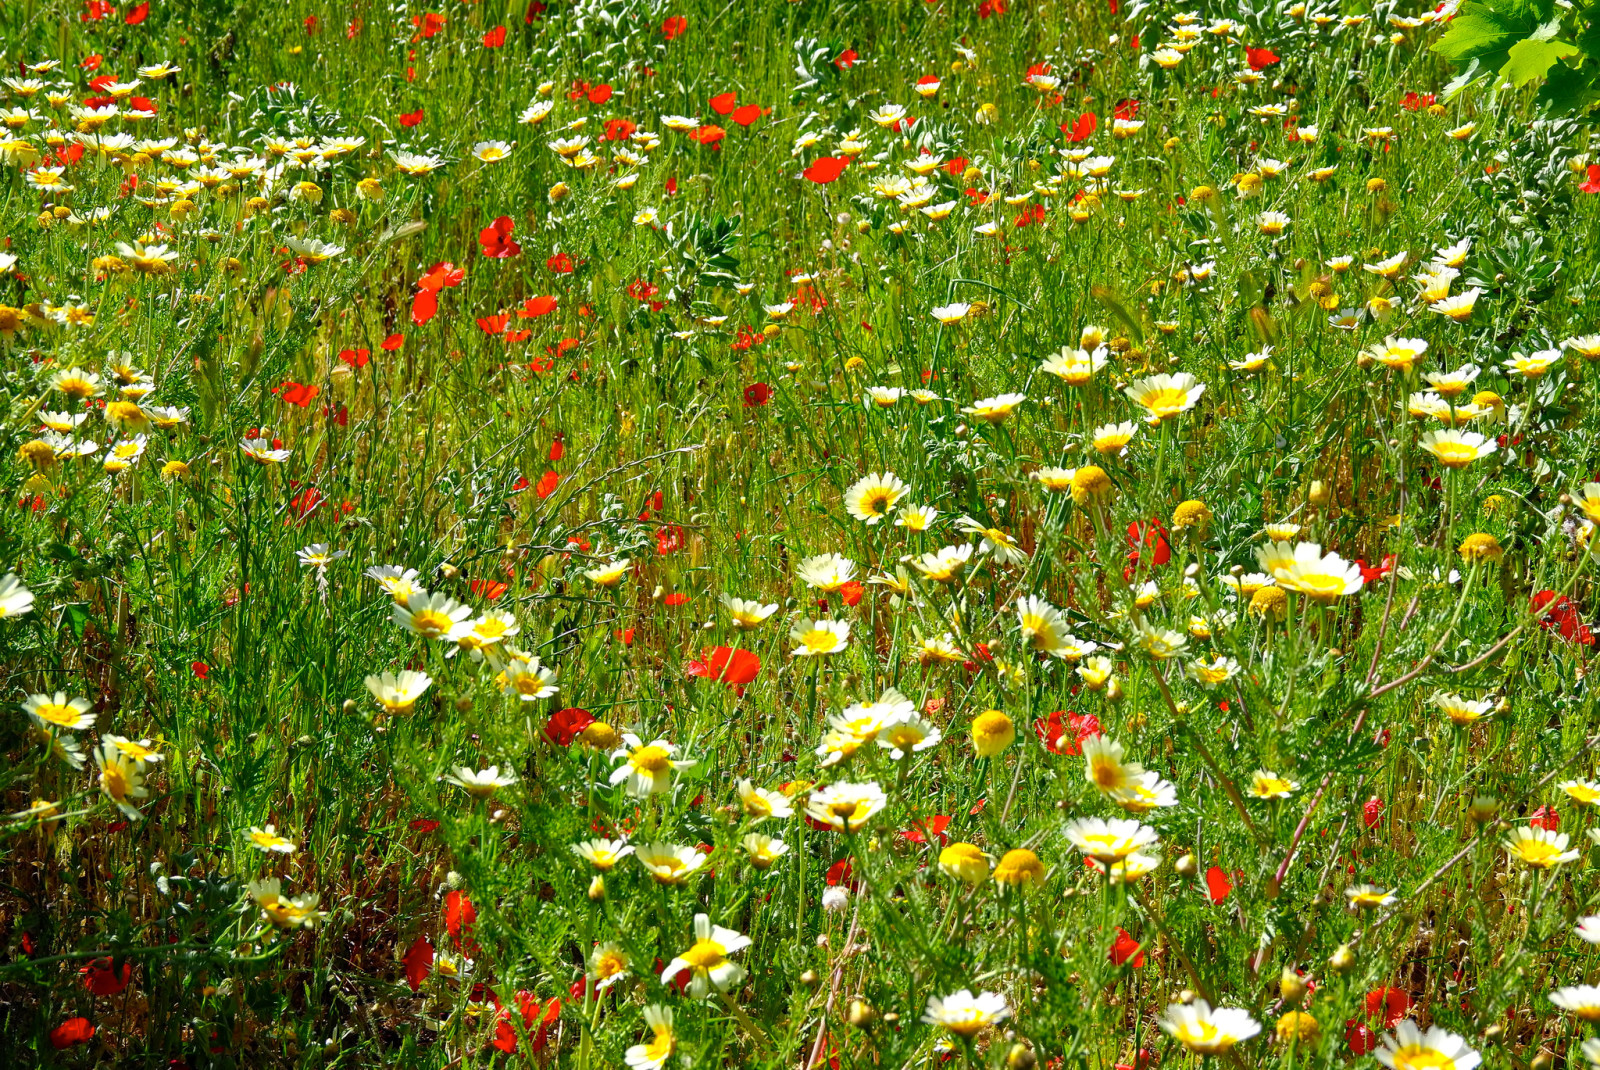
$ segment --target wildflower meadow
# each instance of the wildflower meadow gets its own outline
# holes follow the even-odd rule
[[[1115,1070],[1579,1070],[1600,1066],[1600,720],[1589,680],[1600,620],[1600,160],[1590,142],[1600,87],[1600,7],[1586,0],[799,0],[7,1],[0,26],[0,1066],[181,1069],[470,1067]]]

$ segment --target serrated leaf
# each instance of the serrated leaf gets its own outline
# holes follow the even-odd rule
[[[1554,40],[1540,40],[1530,39],[1517,42],[1510,48],[1507,62],[1501,70],[1502,75],[1516,87],[1521,87],[1543,78],[1561,59],[1578,54],[1577,48],[1569,42]]]

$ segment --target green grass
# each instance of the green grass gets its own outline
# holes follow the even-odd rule
[[[166,61],[182,70],[138,86],[157,114],[99,130],[175,140],[203,158],[185,168],[129,145],[69,162],[54,195],[24,177],[79,121],[38,94],[0,153],[0,236],[15,265],[0,277],[0,564],[35,595],[31,612],[1,619],[0,1020],[16,1066],[616,1066],[650,1037],[645,1006],[672,1007],[678,1056],[696,1065],[903,1067],[934,1061],[1092,1068],[1200,1060],[1157,1027],[1169,1004],[1203,996],[1263,1024],[1222,1061],[1257,1066],[1374,1063],[1345,1030],[1395,987],[1414,1020],[1456,1033],[1491,1066],[1541,1070],[1578,1058],[1589,1028],[1546,996],[1596,973],[1573,922],[1593,909],[1591,811],[1557,784],[1594,775],[1590,649],[1530,608],[1539,591],[1568,597],[1579,622],[1596,603],[1580,490],[1596,470],[1593,366],[1564,341],[1598,329],[1588,126],[1537,115],[1532,88],[1445,96],[1437,27],[1391,28],[1423,7],[1327,8],[1368,21],[1351,29],[1274,8],[951,4],[564,5],[454,4],[425,38],[422,7],[152,3],[146,18],[32,0],[0,10],[5,70],[94,97],[89,79]],[[1055,710],[1084,714],[1175,788],[1177,805],[1137,815],[1160,835],[1156,872],[1123,888],[1084,866],[1066,823],[1123,814],[1037,727]],[[388,563],[471,608],[515,615],[514,645],[559,672],[557,695],[526,703],[500,693],[493,667],[395,625],[393,601],[364,570]],[[58,371],[88,369],[113,401],[122,360],[154,379],[143,405],[187,408],[124,473],[102,467],[114,431],[95,408],[77,434],[102,448],[87,459],[45,459],[39,416],[84,405],[50,387]],[[1265,524],[1288,521],[1328,553],[1396,567],[1328,605],[1291,594],[1285,619],[1262,619],[1221,578],[1255,572]],[[1467,425],[1511,447],[1447,471],[1419,443],[1440,421],[1406,413],[1423,374],[1473,363],[1502,402]],[[899,763],[870,741],[837,769],[816,755],[830,717],[890,686],[916,704],[944,741]],[[609,751],[553,738],[568,707],[695,761],[649,800],[612,786]],[[660,980],[700,914],[751,939],[727,997],[693,1000]],[[960,884],[915,829],[942,816],[949,841],[1036,852],[1049,875],[1023,891]],[[366,139],[319,171],[214,181],[173,210],[185,175],[295,137]],[[1138,433],[1122,457],[1095,453],[1094,428],[1144,416],[1121,388],[1156,372],[1187,372],[1206,387],[1194,409]],[[627,857],[602,882],[571,845],[620,834],[712,851],[698,876],[666,887]],[[1116,668],[1114,688],[1087,689],[1069,661],[1028,649],[1015,604],[1044,598]],[[844,492],[876,472],[894,472],[939,519],[923,533],[851,519]],[[805,825],[807,791],[840,781],[881,784],[887,805],[852,835]],[[109,733],[156,749],[133,818],[103,792],[94,751]],[[929,1000],[964,989],[1003,994],[1013,1016],[969,1041],[920,1020]],[[1461,323],[1429,311],[1410,280],[1443,246],[1471,239],[1452,292],[1483,291]],[[1580,858],[1531,876],[1498,842],[1550,806]],[[20,706],[57,690],[92,704],[76,770]],[[921,153],[967,164],[930,173],[938,221],[872,190]],[[1109,351],[1090,385],[1069,387],[1039,366],[1097,324]],[[314,927],[274,925],[246,890],[264,877],[319,899]],[[1311,977],[1317,1037],[1277,1039],[1283,969]],[[861,597],[822,596],[796,577],[805,558],[832,552],[854,561]],[[385,716],[362,681],[411,668],[433,679],[412,712]],[[790,625],[816,615],[851,623],[843,653],[793,658]],[[1081,502],[1044,488],[1040,468],[1103,466],[1114,492]],[[573,988],[593,947],[621,946],[632,972],[598,998]],[[690,672],[717,645],[755,654],[760,670],[741,690]],[[738,780],[791,794],[798,815],[753,824],[739,807]],[[976,552],[955,583],[927,582],[907,559],[970,541]],[[1016,740],[992,759],[977,756],[968,726],[991,708],[1015,722]],[[1198,614],[1211,630],[1165,661],[1140,646],[1138,623],[1187,632]],[[420,940],[474,962],[465,977],[406,977]],[[1360,356],[1390,335],[1429,343],[1411,374]],[[1009,534],[1025,557],[1003,564],[955,525],[963,515]],[[570,169],[546,146],[579,118],[599,165]],[[492,764],[517,779],[480,802],[442,777]],[[854,129],[868,145],[834,182],[802,177]],[[1193,9],[1200,43],[1170,72],[1149,61]],[[1162,522],[1171,560],[1130,559],[1130,524]],[[465,272],[416,323],[419,283],[444,261]],[[1458,728],[1429,700],[1443,690],[1499,708]],[[779,606],[758,629],[734,630],[723,594]],[[783,839],[789,851],[760,871],[739,844],[752,830]],[[251,461],[239,444],[262,428],[292,453],[281,465]],[[169,270],[139,272],[117,243],[170,245]],[[1116,156],[1099,196],[1062,153]],[[1242,671],[1205,691],[1183,669],[1220,655]],[[1398,896],[1370,914],[1349,910],[1344,889],[1369,882]],[[1028,399],[994,425],[961,410],[1008,391]],[[503,216],[520,255],[488,258],[478,233]],[[1456,548],[1474,531],[1495,536],[1504,558],[1473,565]],[[1298,783],[1277,802],[1246,796],[1258,769]],[[1560,359],[1536,379],[1505,370],[1507,360],[1555,348]],[[743,127],[710,104],[727,92],[766,111]],[[667,127],[673,114],[726,128],[710,145]],[[446,160],[426,177],[396,171],[401,148]],[[1203,530],[1175,529],[1174,508],[1195,499],[1212,514]],[[951,634],[955,663],[920,664],[921,641]],[[343,247],[300,271],[289,238]],[[271,823],[297,851],[258,852],[248,833]],[[1138,968],[1107,959],[1120,928],[1145,956]],[[509,160],[484,165],[469,150],[490,139],[516,143]],[[621,556],[633,564],[614,588],[583,574]],[[868,116],[894,103],[918,122],[890,132]],[[295,555],[315,543],[343,553],[320,573]],[[1112,113],[1127,100],[1144,128],[1114,139]],[[660,145],[601,139],[622,118]],[[470,932],[449,931],[455,891],[472,903]],[[1409,259],[1392,282],[1362,268],[1403,251]],[[1247,45],[1280,57],[1245,85]],[[889,408],[862,403],[875,385],[909,392]],[[96,1031],[75,1046],[56,1030],[77,1017]],[[1087,111],[1099,128],[1080,144],[1063,134]],[[1282,236],[1260,233],[1262,211],[1291,218]],[[929,313],[957,301],[974,307],[949,325]],[[555,105],[537,126],[517,121],[539,99]],[[865,582],[901,569],[911,591]],[[479,326],[501,312],[516,341]],[[1272,346],[1259,370],[1229,366]],[[1041,63],[1060,87],[1027,84]]]

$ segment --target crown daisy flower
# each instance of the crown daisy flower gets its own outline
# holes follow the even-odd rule
[[[1391,1070],[1473,1070],[1481,1061],[1480,1055],[1468,1046],[1463,1038],[1433,1025],[1425,1032],[1408,1018],[1396,1023],[1392,1033],[1385,1033],[1375,1054],[1378,1061]]]
[[[1460,726],[1468,726],[1492,713],[1495,704],[1488,700],[1471,700],[1450,692],[1438,691],[1429,700],[1443,712],[1453,724]]]
[[[1575,802],[1581,805],[1593,807],[1600,806],[1600,783],[1586,780],[1567,780],[1558,784],[1558,788]]]
[[[1370,884],[1360,884],[1345,888],[1345,895],[1351,909],[1369,910],[1392,905],[1399,901],[1394,893]]]
[[[1273,800],[1287,798],[1300,788],[1299,783],[1267,770],[1257,770],[1253,775],[1247,793],[1255,798]]]
[[[136,820],[142,815],[134,801],[148,798],[144,777],[145,762],[126,754],[117,744],[116,738],[109,736],[102,740],[96,754],[99,784],[102,791],[126,817]]]
[[[1577,850],[1567,850],[1570,838],[1568,834],[1531,826],[1518,826],[1501,842],[1509,854],[1518,861],[1534,869],[1549,869],[1578,859],[1581,853]]]
[[[992,424],[998,424],[1009,418],[1019,405],[1026,401],[1026,396],[1020,393],[1007,393],[975,401],[972,405],[963,407],[960,411],[980,422]]]
[[[1055,376],[1068,386],[1081,387],[1089,383],[1096,372],[1102,369],[1108,361],[1108,350],[1103,346],[1098,346],[1092,353],[1085,350],[1065,347],[1056,355],[1043,362],[1040,368],[1042,372]]]
[[[1132,381],[1124,390],[1125,395],[1133,402],[1147,411],[1151,420],[1158,422],[1176,417],[1193,409],[1206,388],[1186,371],[1173,374],[1161,374]]]
[[[1593,1023],[1600,1020],[1600,987],[1592,985],[1578,985],[1558,988],[1549,993],[1550,1003],[1570,1012],[1581,1021]]]
[[[789,847],[784,841],[762,834],[750,833],[741,838],[740,845],[754,869],[763,871],[770,868],[775,862],[789,851]]]
[[[410,713],[419,699],[429,688],[433,681],[426,673],[412,670],[404,670],[398,673],[387,672],[365,676],[364,685],[388,715],[398,715]]]
[[[1237,676],[1241,670],[1238,662],[1231,658],[1218,655],[1208,662],[1203,659],[1197,659],[1186,666],[1185,673],[1190,679],[1206,690],[1212,690]]]
[[[669,1006],[651,1005],[643,1009],[645,1024],[651,1031],[651,1040],[645,1043],[633,1045],[626,1049],[624,1058],[629,1070],[662,1070],[676,1049],[676,1037],[673,1026],[673,1011]]]
[[[92,727],[97,716],[88,700],[83,698],[68,698],[64,691],[52,694],[31,694],[21,705],[24,712],[41,728],[49,729],[53,728],[83,730]]]
[[[297,845],[292,841],[276,833],[275,825],[269,824],[264,828],[250,827],[247,836],[251,846],[265,853],[292,854],[297,850]]]
[[[503,775],[497,765],[492,765],[483,770],[475,771],[465,766],[457,766],[453,773],[447,775],[442,779],[459,787],[473,798],[481,800],[490,798],[498,789],[516,784],[518,779],[508,771]]]
[[[900,527],[909,532],[918,533],[926,532],[933,527],[939,516],[939,511],[927,505],[904,505],[898,510],[894,522],[895,526]]]
[[[747,600],[731,596],[725,593],[721,597],[722,604],[727,608],[732,626],[740,630],[754,629],[767,620],[778,608],[777,604],[764,604],[757,600]]]
[[[630,565],[630,558],[620,558],[601,565],[594,569],[584,570],[584,576],[591,582],[600,587],[609,588],[617,586],[625,576]]]
[[[391,615],[394,623],[425,639],[447,640],[457,628],[473,615],[470,607],[457,602],[445,595],[418,591],[411,594],[404,605],[395,604]]]
[[[790,654],[795,657],[825,656],[841,652],[848,646],[851,625],[847,621],[800,619],[791,627],[790,638],[797,644]]]
[[[932,582],[947,583],[956,580],[969,561],[974,551],[973,546],[969,543],[958,546],[946,546],[935,552],[925,553],[912,559],[910,563],[924,578]]]
[[[1475,461],[1493,455],[1497,449],[1495,441],[1476,432],[1451,430],[1432,430],[1418,440],[1419,447],[1433,455],[1440,464],[1452,469],[1463,468]]]
[[[1104,793],[1135,786],[1146,772],[1142,765],[1124,760],[1124,747],[1103,734],[1097,734],[1082,740],[1082,749],[1085,760],[1086,779]]]
[[[916,713],[912,713],[885,724],[875,733],[874,738],[878,746],[889,751],[890,760],[898,761],[932,748],[942,741],[942,733],[938,727]]]
[[[1156,772],[1147,770],[1134,779],[1127,786],[1113,789],[1107,793],[1110,800],[1126,813],[1140,814],[1176,806],[1178,802],[1175,785],[1162,779]]]
[[[1408,373],[1412,370],[1416,362],[1429,348],[1428,343],[1421,339],[1388,336],[1382,343],[1375,343],[1363,352],[1375,361],[1393,370]]]
[[[686,990],[692,998],[704,998],[714,989],[723,993],[740,983],[746,975],[746,971],[729,957],[750,946],[751,939],[732,930],[711,924],[707,915],[698,913],[694,919],[695,942],[692,947],[669,962],[660,975],[663,983],[669,983],[686,969],[692,973]]]
[[[955,522],[955,526],[964,534],[980,536],[978,550],[1003,564],[1023,564],[1027,562],[1028,556],[1011,536],[999,529],[988,527],[969,517],[961,516]]]
[[[793,806],[789,799],[780,793],[757,787],[747,778],[743,778],[738,781],[737,790],[743,812],[754,823],[770,818],[786,818],[793,815]]]
[[[876,782],[856,783],[839,782],[813,791],[808,798],[806,812],[810,818],[837,831],[856,832],[887,806],[887,797]]]
[[[1065,826],[1064,833],[1070,844],[1087,857],[1109,866],[1157,842],[1158,838],[1156,831],[1134,819],[1125,818],[1109,819],[1090,817],[1074,819]]]
[[[622,733],[622,746],[612,753],[611,759],[623,762],[610,775],[609,782],[614,785],[624,783],[628,793],[635,798],[645,798],[651,795],[664,793],[670,789],[673,771],[693,767],[695,760],[673,758],[678,748],[662,738],[647,744],[633,732]]]
[[[884,519],[909,491],[907,485],[891,472],[869,474],[851,485],[845,492],[846,509],[850,516],[870,526],[874,526]]]
[[[610,871],[624,858],[635,853],[636,848],[624,839],[615,839],[598,838],[571,845],[572,852],[601,872]]]
[[[1267,569],[1282,588],[1298,592],[1320,603],[1329,604],[1341,597],[1357,593],[1364,583],[1359,566],[1333,553],[1323,554],[1319,545],[1314,543],[1300,543],[1295,546],[1292,558],[1285,564]]]
[[[509,696],[515,695],[521,702],[530,702],[550,697],[559,692],[556,670],[543,666],[537,656],[527,657],[521,655],[516,650],[507,650],[512,656],[501,672],[499,682],[503,693]]]
[[[1101,456],[1122,456],[1132,440],[1139,433],[1139,425],[1130,420],[1097,427],[1091,434],[1091,445]]]
[[[796,577],[809,586],[825,593],[835,593],[854,580],[856,566],[854,562],[837,553],[812,556],[801,561],[795,571]]]
[[[1011,1012],[1004,995],[986,992],[975,995],[966,988],[945,997],[930,997],[921,1020],[925,1024],[939,1026],[966,1040],[970,1040],[984,1030],[1009,1018]]]
[[[635,858],[658,884],[667,885],[682,884],[706,866],[710,856],[692,847],[658,842],[639,846],[634,853]]]
[[[1218,1055],[1228,1051],[1238,1044],[1258,1034],[1261,1026],[1244,1010],[1231,1008],[1213,1008],[1202,998],[1190,1004],[1170,1004],[1164,1016],[1158,1023],[1161,1029],[1191,1051],[1203,1055]]]

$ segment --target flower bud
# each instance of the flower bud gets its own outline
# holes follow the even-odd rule
[[[1197,862],[1193,853],[1185,853],[1175,862],[1174,867],[1178,874],[1185,877],[1193,877],[1197,871]]]
[[[587,893],[590,900],[598,902],[605,898],[605,886],[603,876],[597,874],[592,880]]]
[[[851,1026],[858,1028],[865,1028],[871,1025],[878,1017],[877,1012],[868,1004],[861,1000],[852,1000],[848,1010],[847,1020]]]
[[[1349,944],[1341,944],[1331,955],[1328,962],[1329,967],[1335,972],[1342,974],[1347,972],[1355,966],[1356,962],[1355,953]]]
[[[1298,1007],[1303,1001],[1308,990],[1306,982],[1296,973],[1292,967],[1284,966],[1279,980],[1281,996],[1285,1004],[1292,1007]]]
[[[1006,1057],[1006,1064],[1007,1070],[1030,1070],[1038,1063],[1034,1051],[1024,1043],[1019,1042],[1012,1045]]]

